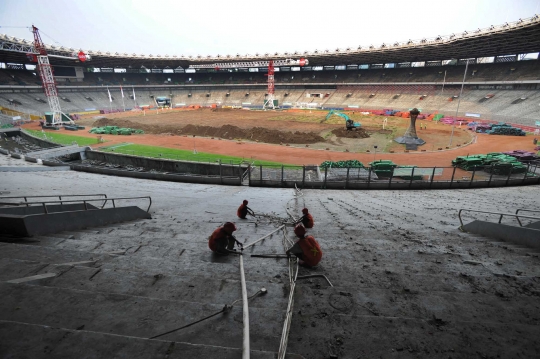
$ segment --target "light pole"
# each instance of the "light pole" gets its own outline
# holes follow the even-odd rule
[[[452,130],[450,138],[449,147],[452,145],[453,134],[454,134],[455,121],[457,117],[463,90],[467,72],[469,59],[467,59],[465,70],[459,97],[457,106],[456,113],[455,117],[452,123]]]

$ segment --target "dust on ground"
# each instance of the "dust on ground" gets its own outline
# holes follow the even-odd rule
[[[319,134],[312,132],[302,132],[298,131],[292,132],[269,129],[262,127],[255,127],[247,129],[243,129],[233,125],[225,125],[217,127],[206,126],[189,124],[182,127],[167,125],[147,125],[138,123],[137,128],[145,131],[145,133],[154,134],[197,135],[195,136],[212,137],[231,139],[243,139],[258,142],[277,144],[281,143],[302,144],[311,144],[326,141]],[[113,120],[105,118],[95,121],[94,125],[99,127],[104,126],[111,126],[126,127],[133,126],[132,122],[128,120]]]

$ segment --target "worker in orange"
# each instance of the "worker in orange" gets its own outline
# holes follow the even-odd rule
[[[314,238],[313,236],[305,236],[306,230],[302,224],[298,224],[294,229],[294,233],[298,236],[299,240],[290,248],[285,252],[288,256],[292,254],[299,258],[299,264],[304,266],[313,267],[317,265],[320,261],[323,254],[318,242]]]
[[[255,213],[246,205],[248,205],[248,201],[247,200],[243,200],[243,202],[240,206],[237,211],[237,216],[242,219],[246,219],[246,217],[248,214],[252,216],[255,216]]]
[[[302,210],[303,216],[300,218],[295,222],[294,221],[294,225],[301,223],[303,224],[305,228],[313,228],[314,224],[314,221],[312,215],[309,213],[307,208],[303,208]]]
[[[238,245],[243,251],[243,245],[233,236],[233,232],[236,231],[236,227],[234,223],[230,222],[226,222],[223,226],[217,228],[212,234],[209,238],[208,244],[210,249],[214,252],[227,255],[230,254],[242,254],[241,252],[237,252],[234,248],[235,243],[238,243]]]

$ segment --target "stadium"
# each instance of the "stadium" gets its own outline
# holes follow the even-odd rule
[[[539,15],[494,26],[442,36],[360,47],[247,55],[172,56],[117,53],[44,45],[0,34],[1,184],[0,190],[1,316],[0,357],[232,358],[363,358],[381,357],[536,358],[540,351],[538,321],[540,216],[538,208],[540,176],[537,142],[540,131],[540,19]],[[295,258],[282,255],[296,240],[292,226],[307,207],[317,223],[309,232],[318,240],[325,255],[318,267],[304,268]],[[220,224],[236,222],[236,237],[243,245],[242,255],[217,256],[208,249],[208,237]],[[54,94],[48,90],[43,66],[31,56],[47,57],[54,75]],[[256,215],[247,220],[236,217],[236,208],[247,198]],[[420,144],[398,142],[413,131]]]

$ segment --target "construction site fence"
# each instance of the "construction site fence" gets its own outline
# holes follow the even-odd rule
[[[249,185],[255,187],[269,187],[311,189],[371,189],[376,190],[391,189],[395,190],[412,189],[458,189],[534,185],[540,184],[540,162],[526,163],[526,172],[514,173],[510,170],[502,172],[496,168],[483,168],[467,171],[457,167],[430,167],[400,168],[383,171],[372,168],[321,168],[317,166],[271,166],[265,165],[249,167],[247,177]]]

